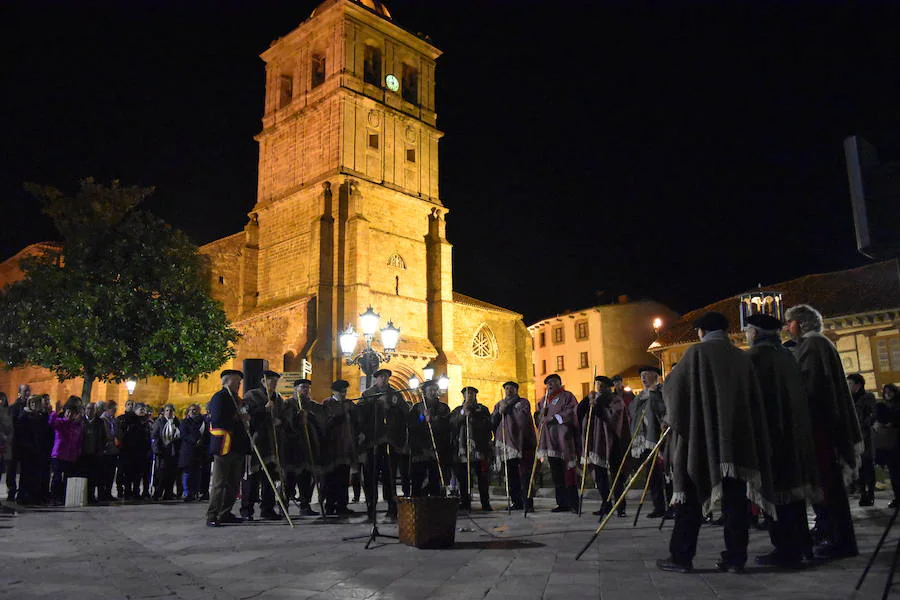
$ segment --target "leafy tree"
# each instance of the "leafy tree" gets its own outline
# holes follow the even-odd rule
[[[61,250],[50,249],[20,262],[25,278],[6,287],[0,294],[0,358],[13,368],[27,363],[51,369],[61,381],[84,377],[83,398],[88,403],[93,381],[117,382],[156,375],[182,382],[214,370],[234,355],[233,345],[240,336],[230,325],[220,304],[209,296],[209,268],[206,260],[185,235],[151,214],[136,208],[153,188],[122,187],[116,180],[108,187],[85,178],[76,196],[68,197],[56,189],[29,184],[25,187],[41,201],[43,212],[51,217],[64,242]]]

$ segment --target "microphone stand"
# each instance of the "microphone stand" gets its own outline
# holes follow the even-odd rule
[[[364,548],[368,550],[370,546],[379,537],[391,539],[400,539],[396,536],[381,534],[377,527],[376,510],[378,487],[378,469],[379,463],[378,459],[377,426],[379,407],[378,397],[396,392],[412,390],[393,390],[389,389],[383,392],[374,393],[352,400],[359,400],[371,398],[373,408],[372,429],[372,470],[370,480],[370,490],[371,495],[367,497],[369,507],[367,513],[372,523],[372,528],[369,534],[364,536],[351,536],[342,538],[342,542],[366,538],[367,540]],[[386,416],[382,417],[386,429]],[[390,477],[393,484],[393,472]]]

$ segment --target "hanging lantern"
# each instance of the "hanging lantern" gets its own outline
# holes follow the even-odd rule
[[[755,314],[766,314],[783,321],[784,313],[785,309],[781,292],[773,291],[764,291],[761,287],[757,290],[740,295],[740,321],[741,329],[745,328],[747,324],[747,318]]]

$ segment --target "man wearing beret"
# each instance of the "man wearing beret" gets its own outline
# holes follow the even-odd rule
[[[411,496],[416,497],[424,495],[433,496],[441,495],[441,484],[449,485],[453,463],[453,456],[451,443],[450,410],[447,404],[440,401],[440,391],[436,381],[428,380],[423,383],[420,389],[424,400],[413,406],[408,415],[407,422],[409,437],[411,468]],[[422,486],[427,477],[428,486]]]
[[[856,411],[847,384],[840,356],[832,342],[821,333],[823,326],[822,315],[810,305],[796,305],[785,312],[786,329],[796,343],[792,350],[799,366],[809,406],[819,474],[824,494],[823,502],[814,506],[816,513],[816,534],[825,540],[816,548],[816,555],[822,558],[838,558],[858,555],[858,547],[850,511],[846,487],[858,471],[864,445]]]
[[[316,467],[316,452],[319,441],[316,414],[314,403],[310,397],[311,380],[303,378],[294,381],[294,397],[284,403],[281,418],[285,444],[279,443],[282,454],[282,465],[286,478],[285,494],[289,499],[293,496],[295,489],[299,488],[300,500],[300,516],[316,516],[320,514],[311,507],[314,485],[314,479]]]
[[[610,495],[609,469],[617,469],[621,459],[620,436],[629,434],[623,400],[612,393],[612,380],[607,377],[600,375],[595,377],[594,383],[595,389],[579,403],[577,410],[578,420],[581,427],[580,440],[583,445],[581,462],[582,468],[592,470],[597,488],[603,500],[601,508],[593,514],[602,516],[609,512],[611,505],[608,499]],[[624,488],[624,478],[619,477],[613,497],[618,499]],[[623,518],[626,514],[625,501],[619,505],[617,515]]]
[[[777,519],[769,523],[769,533],[775,551],[756,558],[756,564],[789,568],[801,566],[803,555],[810,552],[812,547],[807,518],[807,502],[817,502],[822,498],[818,478],[809,409],[799,368],[790,350],[782,346],[780,338],[781,321],[767,314],[756,314],[748,317],[744,332],[750,348],[747,353],[753,364],[761,388],[771,447],[773,488]]]
[[[275,456],[275,444],[274,437],[276,425],[275,418],[282,401],[276,391],[281,374],[270,370],[265,370],[257,387],[246,392],[244,396],[244,404],[250,417],[250,430],[257,448],[264,461],[272,480],[279,481],[280,474]],[[241,517],[252,521],[254,514],[254,504],[260,500],[260,518],[267,520],[278,520],[282,518],[275,510],[275,491],[261,469],[259,461],[254,452],[250,457],[250,467],[246,477],[242,480],[241,509]]]
[[[505,397],[495,405],[491,418],[494,431],[496,460],[501,463],[505,460],[506,466],[502,465],[509,478],[509,492],[513,510],[520,510],[524,508],[523,488],[527,489],[533,464],[536,441],[529,400],[519,397],[519,385],[513,381],[508,381],[502,385]],[[533,506],[529,504],[528,510],[532,510]]]
[[[349,500],[348,489],[351,465],[357,462],[355,435],[353,423],[355,406],[347,397],[348,382],[339,378],[331,384],[331,396],[323,402],[325,421],[322,454],[326,461],[322,466],[325,498],[325,509],[327,515],[347,516],[355,512],[347,507]]]
[[[616,375],[612,377],[613,388],[613,394],[619,397],[622,401],[626,410],[629,409],[635,397],[634,393],[630,389],[626,390],[623,380],[622,375]]]
[[[235,516],[231,511],[237,495],[246,456],[250,450],[245,421],[249,421],[249,417],[243,409],[241,400],[238,394],[243,377],[243,372],[236,370],[228,369],[221,372],[222,389],[214,394],[207,405],[210,421],[210,453],[214,455],[214,465],[211,494],[206,516],[207,526],[216,527],[225,524],[238,523],[244,520]]]
[[[664,392],[667,409],[666,419],[670,427],[673,482],[673,504],[679,505],[669,546],[670,557],[656,561],[659,569],[686,573],[692,570],[700,527],[711,504],[721,502],[724,519],[725,550],[715,565],[722,571],[742,572],[747,558],[749,514],[748,498],[770,515],[774,514],[770,461],[770,445],[762,395],[755,370],[748,355],[734,346],[728,336],[728,322],[726,316],[710,311],[694,322],[700,342],[690,348],[669,375]]]
[[[643,389],[631,404],[629,410],[629,417],[634,440],[631,450],[631,456],[639,464],[648,458],[659,439],[666,416],[666,406],[663,396],[663,387],[659,380],[662,371],[656,366],[644,366],[639,369]],[[647,518],[659,518],[666,514],[664,470],[655,465],[651,472],[649,490],[654,508]],[[658,456],[666,456],[665,452],[661,449]]]
[[[477,402],[478,390],[470,385],[461,390],[464,399],[462,405],[454,409],[450,415],[450,425],[456,452],[455,472],[460,491],[461,509],[471,511],[471,498],[469,486],[470,474],[474,472],[478,487],[482,510],[491,511],[489,492],[490,488],[490,464],[492,445],[491,414],[487,407]]]
[[[542,429],[536,458],[548,460],[554,485],[557,505],[551,512],[578,512],[578,491],[576,483],[575,467],[578,459],[576,441],[578,431],[577,414],[577,401],[573,394],[564,389],[559,374],[550,374],[543,380],[546,388],[544,397],[537,403],[534,419],[537,426]]]
[[[396,497],[396,489],[394,477],[401,453],[405,453],[406,441],[406,423],[408,406],[397,391],[388,384],[392,373],[389,369],[380,369],[373,374],[374,385],[362,393],[363,397],[357,406],[357,423],[356,432],[359,451],[366,453],[363,461],[365,494],[370,518],[374,518],[377,501],[377,482],[381,480],[383,497],[388,504],[387,517],[394,520],[397,516]]]

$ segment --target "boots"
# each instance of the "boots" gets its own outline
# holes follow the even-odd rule
[[[569,505],[566,488],[562,486],[555,486],[555,494],[557,506],[550,511],[554,513],[569,512]]]

